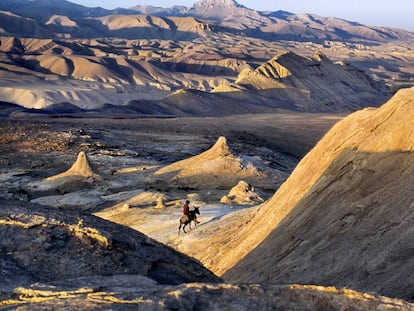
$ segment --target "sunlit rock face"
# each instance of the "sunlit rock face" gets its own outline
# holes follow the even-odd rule
[[[298,165],[291,175],[270,200],[257,210],[255,217],[239,230],[232,240],[220,245],[223,239],[218,236],[215,242],[223,253],[215,265],[217,273],[232,281],[277,282],[295,282],[328,285],[348,286],[366,291],[375,291],[393,296],[410,297],[413,280],[406,271],[412,271],[414,262],[411,258],[412,240],[411,220],[414,216],[413,209],[414,194],[412,187],[414,180],[414,122],[414,89],[407,89],[399,92],[387,103],[378,109],[367,109],[356,112],[334,126],[316,146]]]

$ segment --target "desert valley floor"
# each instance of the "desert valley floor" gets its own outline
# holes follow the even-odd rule
[[[316,152],[322,165],[332,156],[312,150],[321,139],[331,141],[330,135],[349,135],[349,139],[334,138],[339,147],[356,138],[352,131],[336,130],[336,123],[359,124],[346,114],[281,112],[272,114],[242,115],[217,118],[208,117],[128,118],[123,119],[46,117],[39,115],[23,115],[17,118],[0,118],[1,207],[2,249],[7,250],[1,257],[4,281],[0,288],[0,310],[14,309],[22,310],[78,307],[82,309],[152,310],[229,309],[237,303],[242,310],[247,310],[261,302],[266,304],[265,309],[308,310],[346,310],[351,307],[360,310],[413,310],[412,304],[399,298],[408,299],[406,290],[389,278],[389,283],[361,283],[357,281],[355,286],[344,286],[349,278],[345,274],[336,280],[338,287],[326,287],[331,281],[304,282],[300,285],[269,282],[264,283],[240,281],[249,279],[249,274],[240,271],[237,263],[231,270],[232,263],[221,260],[227,256],[226,244],[238,239],[237,232],[245,230],[252,219],[267,224],[267,217],[274,220],[275,215],[260,216],[262,206],[270,203],[275,192],[294,170],[300,175],[299,161],[304,162]],[[186,232],[178,233],[178,221],[182,213],[182,205],[187,198],[200,209],[199,224]],[[347,225],[354,224],[355,210],[363,206],[352,203],[342,212],[337,210],[337,216],[350,210],[340,221],[340,230],[345,230]],[[253,187],[243,188],[231,198],[228,191],[242,179],[246,179]],[[385,111],[386,119],[399,119],[403,127],[410,113],[402,112],[389,114]],[[406,221],[383,224],[384,233],[401,227]],[[406,92],[387,105],[391,109],[408,98],[410,92]],[[361,172],[366,172],[365,166],[382,165],[382,157],[369,164],[371,160],[363,160]],[[390,298],[373,293],[364,293],[364,288],[375,288],[376,284],[380,292],[396,298]],[[325,173],[339,182],[345,172],[330,173],[331,167]],[[377,109],[369,108],[355,115],[376,115]],[[302,227],[312,231],[312,221],[307,220]],[[298,244],[293,236],[286,246],[293,243],[292,253]],[[252,236],[266,228],[253,226]],[[315,173],[310,166],[304,182]],[[292,188],[302,197],[301,185]],[[344,267],[352,265],[344,254]],[[347,191],[338,204],[346,203]],[[400,161],[388,157],[395,167]],[[408,126],[408,137],[414,134]],[[325,176],[328,185],[335,185]],[[190,169],[194,165],[199,175]],[[221,201],[227,195],[230,201]],[[375,270],[369,278],[377,276]]]
[[[284,310],[288,311],[363,310],[414,310],[414,31],[362,24],[340,18],[282,11],[263,12],[245,7],[234,0],[199,0],[191,7],[160,8],[147,5],[112,10],[86,7],[64,0],[0,0],[0,310],[128,310],[155,311],[168,310]],[[180,226],[184,201],[189,200],[191,209],[199,210],[198,222]]]
[[[51,118],[15,119],[1,119],[1,140],[2,198],[34,200],[48,204],[54,202],[57,207],[76,205],[83,209],[97,211],[96,205],[105,205],[101,197],[113,195],[108,201],[117,200],[116,193],[124,192],[124,197],[128,198],[128,191],[146,190],[155,192],[176,191],[169,200],[183,200],[194,192],[203,191],[210,195],[203,195],[203,200],[210,204],[219,202],[221,198],[229,188],[218,185],[197,186],[177,189],[163,185],[150,184],[144,177],[155,169],[180,160],[194,156],[210,148],[220,136],[226,137],[228,145],[235,153],[258,159],[270,169],[275,169],[281,172],[283,177],[273,185],[257,190],[262,192],[265,197],[271,196],[283,180],[293,169],[301,157],[306,154],[334,123],[343,118],[345,114],[316,114],[283,112],[279,114],[267,115],[242,115],[234,117],[212,118],[144,118],[122,119]],[[69,168],[75,160],[80,151],[86,152],[91,164],[101,177],[101,192],[95,196],[88,194],[84,199],[80,194],[75,202],[73,197],[65,199],[60,192],[61,198],[53,198],[54,192],[48,193],[28,189],[26,184],[52,176]]]

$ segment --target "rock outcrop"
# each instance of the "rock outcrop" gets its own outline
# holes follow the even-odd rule
[[[97,181],[101,180],[101,177],[93,171],[85,152],[81,151],[78,155],[76,160],[69,169],[61,173],[49,177],[39,181],[32,182],[25,186],[26,191],[35,197],[42,195],[49,195],[62,194],[78,190],[87,189],[91,187]]]
[[[162,168],[155,172],[154,176],[159,180],[163,180],[180,188],[205,189],[217,188],[222,189],[229,189],[235,185],[239,180],[243,179],[257,187],[262,187],[268,189],[275,185],[269,181],[270,171],[259,161],[255,161],[247,157],[237,156],[230,150],[225,137],[221,136],[217,141],[210,149],[192,157],[185,159]],[[278,176],[273,180],[283,180],[284,173],[277,171],[271,171]]]
[[[62,173],[46,178],[46,181],[53,181],[57,180],[61,178],[77,176],[87,178],[95,176],[97,176],[92,170],[90,163],[85,152],[81,151],[78,155],[76,160],[74,164],[66,171]]]
[[[378,109],[366,109],[356,112],[334,126],[318,144],[301,161],[288,179],[278,190],[272,198],[259,208],[253,218],[246,219],[245,225],[224,229],[210,241],[209,247],[217,247],[218,257],[213,255],[215,262],[211,263],[207,254],[199,254],[198,258],[210,263],[209,267],[229,281],[256,282],[308,283],[324,285],[346,286],[364,291],[373,291],[390,296],[412,298],[413,277],[409,271],[414,271],[412,221],[414,217],[413,203],[414,165],[414,88],[400,91],[388,102]],[[205,248],[207,242],[199,241]],[[226,236],[234,236],[230,241]],[[238,230],[234,235],[231,230]]]
[[[35,284],[29,287],[16,289],[14,294],[10,298],[0,302],[0,306],[11,308],[17,307],[18,310],[77,309],[100,310],[105,309],[150,311],[155,310],[164,311],[177,309],[188,310],[232,310],[247,311],[259,307],[263,311],[274,310],[317,311],[324,310],[352,310],[369,311],[373,310],[404,311],[412,310],[414,304],[401,300],[339,288],[331,287],[296,285],[270,285],[264,286],[257,284],[207,284],[197,283],[168,286],[159,285],[150,279],[142,277],[124,275],[89,278],[80,278],[62,282],[57,282],[52,285],[44,284]]]
[[[247,205],[251,205],[258,204],[264,202],[263,198],[262,198],[256,193],[254,188],[245,181],[239,181],[237,185],[233,187],[227,195],[222,197],[220,200],[221,203],[230,204]]]
[[[186,11],[186,14],[197,17],[206,19],[218,20],[224,23],[227,22],[232,21],[236,22],[238,18],[241,25],[240,19],[251,21],[255,19],[260,20],[267,20],[258,12],[247,8],[241,5],[237,2],[233,0],[198,0],[191,8]]]
[[[192,282],[219,282],[218,278],[200,264],[192,259],[169,248],[132,229],[109,222],[94,216],[82,213],[74,209],[61,210],[20,201],[0,201],[0,262],[2,262],[2,282],[0,282],[0,292],[8,291],[15,288],[39,282],[47,283],[79,278],[127,275],[139,277],[145,277],[162,284],[178,284]]]

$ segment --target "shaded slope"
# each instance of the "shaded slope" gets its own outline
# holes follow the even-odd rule
[[[3,274],[11,277],[2,280],[1,288],[14,288],[27,285],[39,281],[44,282],[61,281],[80,277],[109,276],[129,274],[145,276],[163,284],[178,284],[197,281],[217,282],[218,278],[195,261],[153,240],[136,231],[71,209],[60,210],[19,201],[0,201],[0,243],[2,251],[0,257],[0,261],[8,263],[3,268]],[[20,274],[27,277],[20,279]],[[18,267],[19,271],[12,273]]]
[[[53,34],[35,20],[22,17],[6,11],[0,11],[0,34],[9,36],[12,35],[20,36],[20,35],[36,37],[45,37],[53,35]]]
[[[376,291],[387,295],[409,298],[412,294],[413,278],[410,271],[414,271],[412,227],[413,211],[414,157],[413,88],[401,91],[380,109],[366,109],[353,114],[337,124],[299,164],[292,174],[271,199],[258,209],[253,218],[244,226],[234,226],[239,232],[230,239],[232,228],[220,234],[212,244],[219,248],[220,256],[210,255],[216,262],[209,267],[231,281],[247,281],[296,282],[353,287],[365,291]],[[199,254],[203,262],[209,262],[209,254]]]

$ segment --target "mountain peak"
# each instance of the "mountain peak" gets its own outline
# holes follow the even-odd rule
[[[187,12],[190,15],[219,20],[233,18],[237,17],[250,15],[255,13],[258,14],[253,10],[249,9],[240,4],[234,0],[199,0]]]
[[[236,1],[234,0],[200,0],[194,4],[194,7],[201,7],[205,8],[214,7],[214,8],[221,7],[231,8],[236,7],[245,7],[241,5]]]

